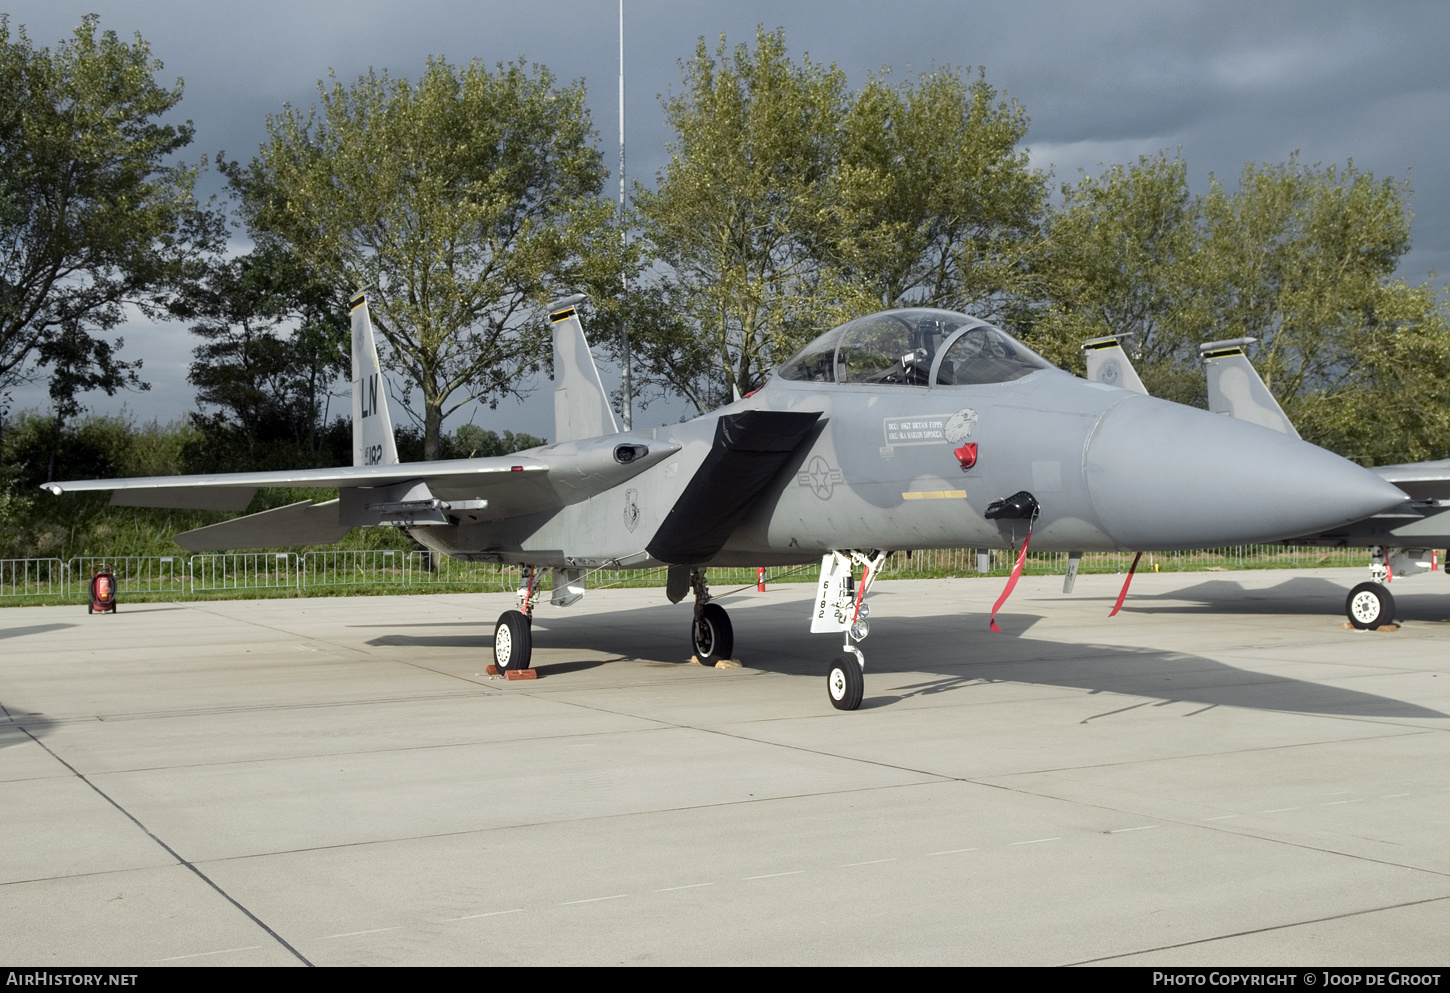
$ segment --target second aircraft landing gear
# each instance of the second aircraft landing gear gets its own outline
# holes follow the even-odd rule
[[[1395,611],[1394,599],[1386,587],[1377,582],[1364,582],[1354,587],[1346,599],[1346,613],[1351,624],[1358,629],[1369,629],[1392,623]]]
[[[695,594],[695,606],[691,629],[693,654],[701,665],[711,667],[721,660],[731,658],[733,651],[733,628],[727,613],[719,604],[711,602],[704,569],[694,569],[691,574],[691,586]]]
[[[1370,629],[1393,623],[1395,608],[1394,600],[1386,585],[1392,578],[1390,571],[1390,550],[1381,546],[1374,546],[1371,553],[1371,581],[1360,583],[1352,589],[1346,600],[1345,611],[1350,622],[1356,629]]]

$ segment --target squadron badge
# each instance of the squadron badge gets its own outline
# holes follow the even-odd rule
[[[980,419],[975,409],[963,408],[949,418],[944,429],[945,440],[954,446],[953,453],[956,457],[963,472],[967,471],[973,467],[977,459],[977,443],[969,440],[972,434],[972,426]]]
[[[630,533],[636,529],[640,519],[640,511],[638,505],[638,490],[631,488],[626,490],[623,516],[625,526]]]

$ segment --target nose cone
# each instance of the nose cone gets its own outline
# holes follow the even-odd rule
[[[1115,404],[1100,419],[1083,455],[1088,490],[1104,530],[1126,548],[1162,550],[1275,541],[1332,528],[1396,507],[1408,499],[1402,490],[1364,469],[1318,447],[1265,428],[1150,397],[1134,396]]]

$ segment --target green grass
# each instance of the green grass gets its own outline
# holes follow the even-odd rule
[[[169,563],[159,556],[115,557],[108,560],[116,576],[119,604],[217,600],[513,591],[521,584],[518,568],[443,559],[430,569],[428,553],[402,548],[353,548],[299,553],[292,551],[268,551],[225,556],[174,555]],[[1254,546],[1243,548],[1143,554],[1139,572],[1174,572],[1367,566],[1369,552],[1359,549]],[[11,564],[0,562],[0,606],[85,604],[91,560],[80,558],[31,563],[27,573]],[[979,573],[975,550],[938,550],[890,556],[880,576],[883,580],[912,578],[1006,577],[1016,558],[1004,550],[992,551],[989,571]],[[590,589],[662,587],[665,582],[665,569],[633,571],[600,571],[586,577]],[[1080,562],[1080,574],[1125,573],[1133,560],[1130,553],[1087,553]],[[754,569],[711,569],[710,584],[716,595],[757,582]],[[1029,555],[1023,568],[1026,575],[1062,575],[1068,558],[1062,552]],[[815,583],[819,568],[813,564],[767,570],[767,584]],[[403,544],[402,535],[388,531],[358,529],[356,545]],[[550,590],[549,572],[543,572],[539,589]],[[8,592],[24,585],[30,592]]]

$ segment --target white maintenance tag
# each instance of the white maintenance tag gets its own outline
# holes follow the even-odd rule
[[[850,627],[854,608],[854,599],[848,592],[848,585],[852,575],[852,562],[850,557],[835,553],[828,553],[823,557],[821,570],[812,612],[811,633],[846,631]]]

